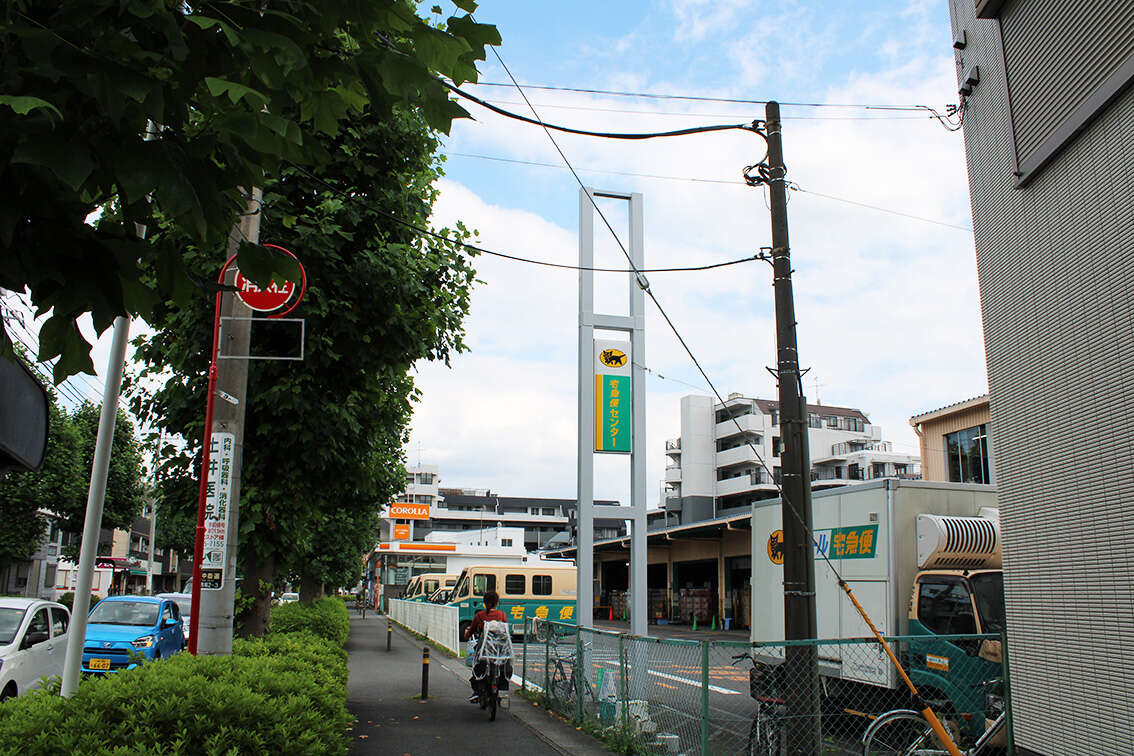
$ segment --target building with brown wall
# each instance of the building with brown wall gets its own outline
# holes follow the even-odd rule
[[[911,417],[909,421],[919,438],[922,479],[932,481],[994,484],[996,479],[994,471],[990,419],[989,397],[985,394]]]

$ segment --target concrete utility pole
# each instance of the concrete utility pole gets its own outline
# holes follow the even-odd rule
[[[209,590],[195,585],[193,590],[200,590],[199,618],[193,617],[196,628],[191,637],[196,644],[196,653],[208,655],[231,655],[233,639],[233,615],[236,581],[240,491],[251,322],[252,311],[230,291],[223,295],[221,307],[221,338],[217,363],[216,394],[212,426],[208,433],[229,433],[233,435],[233,450],[226,545],[224,580],[219,589]],[[224,255],[226,260],[235,253],[241,241],[258,244],[260,223],[261,191],[254,187],[245,214],[232,229]],[[237,271],[234,265],[227,271],[225,283],[233,285]]]
[[[782,144],[782,126],[778,102],[766,104],[770,204],[777,340],[777,370],[782,441],[782,521],[785,549],[784,570],[785,637],[787,641],[817,638],[815,598],[814,548],[811,535],[812,515],[806,400],[803,394],[797,346],[787,215],[786,178]],[[820,754],[820,698],[817,651],[814,645],[785,647],[784,696],[788,721],[797,723],[787,729],[788,754]]]
[[[72,697],[76,691],[79,680],[95,560],[98,548],[108,473],[118,406],[126,345],[129,338],[130,319],[124,315],[115,319],[89,488],[83,535],[81,545],[67,646],[61,690],[62,697]]]

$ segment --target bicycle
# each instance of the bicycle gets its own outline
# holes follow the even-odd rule
[[[758,703],[748,734],[746,753],[750,756],[778,756],[782,753],[785,742],[785,735],[782,721],[785,716],[785,703],[780,694],[782,683],[782,665],[759,661],[748,652],[733,656],[733,663],[747,659],[752,663],[749,673],[749,694]]]
[[[355,607],[360,613],[362,619],[365,619],[366,609],[366,597],[362,594],[358,594],[355,599]]]
[[[888,711],[876,718],[863,734],[862,739],[864,756],[947,756],[948,751],[923,715],[918,711],[906,709]],[[987,707],[990,713],[999,713],[969,749],[962,752],[964,756],[977,756],[989,749],[1004,751],[1003,739],[999,737],[1004,731],[1007,715],[1003,697],[996,693],[989,693]],[[1000,678],[976,684],[972,687],[991,687],[1001,684]]]
[[[553,646],[552,668],[548,678],[547,696],[551,699],[554,709],[561,702],[572,706],[576,705],[579,693],[578,687],[581,683],[583,697],[597,706],[598,697],[587,676],[575,674],[577,655],[574,647],[557,646]],[[584,653],[591,648],[592,643],[583,644]]]

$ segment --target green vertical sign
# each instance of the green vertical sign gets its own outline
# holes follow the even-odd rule
[[[631,452],[632,413],[631,390],[631,378],[627,376],[596,374],[596,425],[595,450],[601,452]]]

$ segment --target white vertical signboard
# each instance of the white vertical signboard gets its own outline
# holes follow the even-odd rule
[[[201,589],[206,590],[221,590],[225,577],[226,547],[231,493],[235,435],[228,432],[212,432],[205,507],[204,534],[204,545],[201,568]]]

